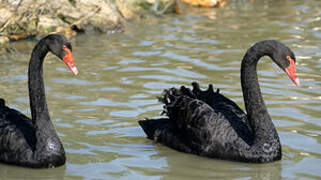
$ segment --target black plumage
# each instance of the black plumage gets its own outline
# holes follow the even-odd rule
[[[245,105],[247,114],[242,111],[235,103],[221,94],[218,89],[215,93],[211,84],[207,90],[202,91],[197,83],[192,83],[194,89],[190,89],[183,86],[179,89],[173,88],[164,91],[163,95],[159,99],[164,105],[164,111],[169,118],[155,119],[148,119],[139,121],[139,125],[142,127],[148,138],[180,151],[208,157],[224,159],[236,161],[262,163],[280,160],[282,156],[280,143],[278,135],[269,115],[261,94],[256,69],[257,63],[261,57],[266,55],[270,57],[281,69],[286,70],[290,65],[290,61],[296,61],[293,52],[287,47],[279,42],[272,40],[267,40],[256,43],[248,50],[243,59],[241,69],[241,81]],[[294,68],[294,75],[289,76],[294,82],[298,82]]]
[[[71,53],[71,45],[64,36],[52,34],[54,35],[49,35],[40,40],[34,48],[30,59],[28,75],[28,80],[30,104],[32,119],[31,119],[18,111],[7,107],[4,100],[0,98],[0,162],[16,165],[34,168],[43,168],[56,167],[65,164],[66,158],[63,146],[59,139],[54,127],[50,119],[46,101],[43,79],[42,65],[45,57],[49,51],[65,61],[67,52],[65,52],[64,48],[68,48]],[[72,58],[69,53],[69,58]]]

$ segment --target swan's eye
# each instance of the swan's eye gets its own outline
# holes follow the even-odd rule
[[[72,47],[70,43],[65,44],[67,45],[63,45],[66,47],[71,51],[72,51]]]

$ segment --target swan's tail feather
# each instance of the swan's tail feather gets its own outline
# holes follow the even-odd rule
[[[0,107],[4,107],[5,105],[5,100],[1,98],[0,99]]]
[[[184,107],[186,106],[185,99],[189,97],[189,96],[193,96],[193,95],[190,90],[184,87],[180,87],[182,88],[180,89],[171,88],[167,90],[164,90],[163,95],[158,99],[164,104],[163,109],[164,109],[163,112],[164,113],[171,119],[175,119],[176,117],[176,113],[175,109],[178,107]],[[191,92],[188,92],[189,91]]]
[[[217,91],[215,92],[212,84],[209,84],[208,89],[206,90],[201,90],[199,84],[196,82],[192,82],[193,89],[187,88],[185,86],[181,86],[179,89],[173,88],[168,89],[164,91],[161,97],[158,97],[158,100],[164,104],[164,109],[162,113],[162,114],[166,114],[171,119],[175,119],[177,118],[173,116],[175,112],[173,112],[170,110],[174,108],[172,107],[186,107],[189,101],[193,100],[194,99],[198,99],[205,102],[209,104],[214,101],[215,101],[215,99],[219,93],[219,89],[215,90]]]
[[[164,108],[163,112],[168,116],[168,118],[154,120],[150,119],[139,121],[139,125],[142,127],[148,138],[153,140],[156,142],[160,142],[180,151],[186,152],[190,152],[193,150],[189,147],[195,147],[196,151],[201,145],[208,144],[211,140],[211,132],[216,123],[215,123],[218,116],[207,102],[216,101],[218,93],[214,91],[213,85],[209,85],[208,90],[201,90],[198,83],[194,82],[192,84],[193,88],[188,88],[183,86],[179,88],[171,88],[163,91],[162,96],[157,99],[164,104]],[[187,139],[184,137],[194,137],[191,139]]]
[[[206,90],[201,90],[198,83],[196,82],[194,82],[192,83],[193,89],[192,91],[198,99],[202,100],[201,97],[205,97],[209,98],[214,96],[218,94],[220,90],[218,88],[215,93],[214,88],[212,84],[209,84],[208,89]]]
[[[192,82],[193,89],[193,93],[195,91],[201,91],[201,90],[198,83],[196,82]]]
[[[141,126],[148,138],[156,141],[157,136],[157,132],[155,132],[159,129],[162,129],[162,127],[167,126],[169,121],[169,119],[165,118],[161,118],[163,119],[146,119],[138,121],[139,125]]]
[[[141,126],[148,138],[154,141],[154,142],[158,142],[162,143],[179,151],[190,153],[192,152],[192,150],[182,142],[182,141],[178,136],[180,133],[175,132],[175,131],[171,125],[171,121],[169,119],[165,118],[160,118],[162,119],[147,119],[138,121],[139,125]]]

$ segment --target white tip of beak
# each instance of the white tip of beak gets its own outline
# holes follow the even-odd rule
[[[298,87],[300,84],[300,82],[298,78],[295,78],[295,83]]]
[[[72,67],[71,69],[74,74],[77,75],[78,73],[78,71],[76,67]]]

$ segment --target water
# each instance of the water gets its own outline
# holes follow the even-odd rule
[[[129,25],[125,34],[99,35],[95,34],[78,36],[72,40],[75,60],[80,73],[76,77],[61,63],[53,55],[47,56],[44,67],[47,98],[51,116],[67,153],[67,162],[65,166],[53,169],[37,170],[16,167],[0,164],[1,179],[162,179],[213,179],[217,178],[238,179],[321,179],[321,90],[321,50],[321,0],[275,1],[235,2],[225,9],[191,10],[190,14],[147,19],[144,23]],[[155,144],[146,138],[136,121],[148,117],[159,117],[163,107],[156,99],[163,89],[175,86],[188,85],[193,81],[199,81],[204,89],[210,82],[225,95],[231,98],[244,108],[239,78],[240,62],[247,48],[255,42],[265,39],[277,39],[292,48],[297,57],[297,70],[302,85],[296,88],[285,74],[281,71],[266,58],[258,64],[259,79],[265,101],[281,139],[283,154],[283,160],[272,163],[259,165],[209,159],[178,152],[159,144]],[[23,41],[13,44],[19,52],[0,56],[0,92],[10,106],[30,115],[27,87],[27,67],[31,49],[37,41]]]

